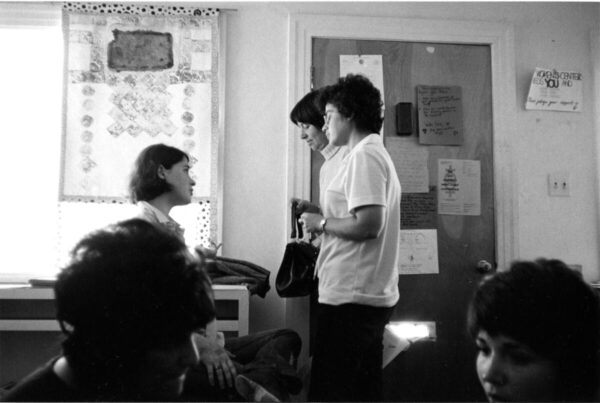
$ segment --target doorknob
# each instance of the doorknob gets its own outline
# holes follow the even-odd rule
[[[491,273],[495,271],[493,265],[489,262],[486,260],[481,260],[477,262],[477,264],[476,268],[478,272],[483,274],[487,274]]]

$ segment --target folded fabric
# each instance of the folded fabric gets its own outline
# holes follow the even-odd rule
[[[256,294],[263,298],[265,297],[270,288],[269,280],[270,272],[266,269],[253,263],[237,259],[219,256],[214,259],[207,260],[206,265],[207,272],[213,284],[221,285],[225,284],[230,285],[235,284],[246,285],[251,295]]]

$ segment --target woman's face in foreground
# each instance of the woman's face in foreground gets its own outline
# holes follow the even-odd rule
[[[501,334],[494,336],[489,335],[486,331],[480,330],[477,336],[476,342],[478,350],[476,364],[478,376],[489,402],[524,401],[557,401],[558,367],[554,362],[540,355],[524,344],[514,339]]]

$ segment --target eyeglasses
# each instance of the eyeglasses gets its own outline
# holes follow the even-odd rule
[[[340,113],[336,111],[331,111],[323,115],[324,123],[324,125],[328,125],[330,121],[333,114],[336,113]]]

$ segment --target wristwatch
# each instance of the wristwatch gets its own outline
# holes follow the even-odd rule
[[[327,222],[327,218],[323,218],[320,222],[319,224],[320,230],[320,232],[325,233],[325,230]]]

